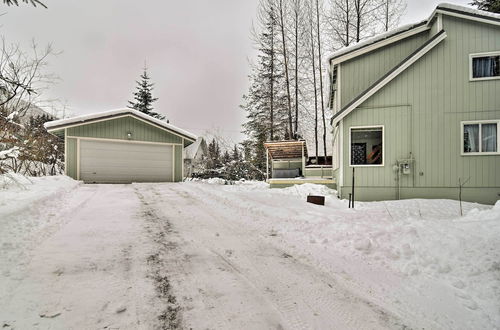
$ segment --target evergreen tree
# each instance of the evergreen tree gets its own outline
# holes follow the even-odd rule
[[[237,162],[241,162],[242,160],[240,152],[237,145],[235,145],[233,149],[233,151],[231,157],[233,161]]]
[[[136,81],[137,85],[137,91],[133,93],[134,97],[134,101],[129,101],[129,107],[136,110],[140,111],[146,114],[159,119],[165,119],[165,116],[153,111],[152,103],[158,100],[158,98],[153,98],[152,93],[153,88],[154,84],[150,82],[150,78],[147,72],[147,68],[145,67],[143,72],[140,77],[142,81]]]
[[[470,3],[470,4],[477,7],[478,9],[495,13],[500,13],[500,0],[475,0]]]
[[[215,138],[209,143],[208,147],[207,164],[207,169],[210,170],[215,170],[219,168],[220,168],[221,164],[220,153],[220,148],[218,143],[216,139]]]
[[[41,2],[42,1],[36,0],[22,0],[22,2],[27,3],[29,3],[35,7],[38,5],[42,6],[42,7],[46,8],[48,7]],[[7,5],[7,6],[11,6],[14,5],[19,6],[19,0],[3,0],[3,3]]]
[[[223,155],[222,158],[222,164],[225,166],[227,166],[232,160],[228,150],[226,150]]]

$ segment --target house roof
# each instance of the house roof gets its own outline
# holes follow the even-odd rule
[[[476,20],[480,20],[487,23],[500,24],[500,14],[492,13],[460,5],[445,3],[441,3],[435,9],[428,19],[412,24],[405,25],[378,35],[374,37],[347,47],[338,50],[326,56],[327,61],[341,62],[365,53],[379,45],[381,47],[421,32],[427,31],[435,16],[440,13],[454,16],[458,16],[467,19]]]
[[[204,140],[204,138],[202,137],[198,137],[196,141],[192,144],[185,148],[184,149],[184,158],[187,159],[194,159],[198,152]]]
[[[162,120],[152,117],[134,109],[124,108],[125,109],[120,109],[84,115],[70,118],[51,121],[44,124],[45,128],[50,132],[52,132],[73,126],[90,123],[103,120],[117,118],[115,117],[130,116],[135,117],[151,124],[175,133],[190,141],[195,142],[197,138],[197,136],[193,134],[168,123]]]
[[[304,140],[298,141],[291,140],[289,141],[276,141],[268,142],[264,143],[265,148],[267,149],[272,159],[286,159],[301,158],[303,155],[307,157],[307,146]]]
[[[341,57],[344,55],[349,54],[355,51],[369,46],[392,37],[400,35],[411,30],[413,30],[419,27],[426,27],[427,19],[419,22],[401,26],[401,27],[386,32],[365,40],[349,46],[340,49],[334,52],[327,55],[327,60],[330,61]]]

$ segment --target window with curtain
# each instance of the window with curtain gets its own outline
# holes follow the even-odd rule
[[[499,124],[500,121],[496,121],[492,122],[469,122],[463,123],[463,154],[480,153],[499,153],[499,138],[498,134]]]
[[[478,79],[493,78],[497,77],[500,78],[500,53],[496,54],[480,55],[472,55],[472,66],[471,70],[472,75],[472,79]]]

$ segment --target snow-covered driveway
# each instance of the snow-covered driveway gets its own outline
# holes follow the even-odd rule
[[[304,197],[310,191],[331,194],[329,189],[306,186],[281,190],[269,190],[265,184],[252,183],[230,186],[193,182],[179,184],[79,185],[70,184],[54,198],[35,203],[21,211],[0,203],[0,325],[6,328],[75,329],[117,328],[121,329],[182,328],[205,329],[391,329],[412,328],[447,329],[493,329],[500,323],[500,204],[493,208],[466,203],[467,216],[456,220],[456,203],[449,201],[416,201],[360,204],[356,211],[346,209],[345,204],[328,195],[326,207],[307,204]]]

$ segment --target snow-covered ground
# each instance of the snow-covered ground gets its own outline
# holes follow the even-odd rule
[[[283,189],[269,189],[265,183],[247,182],[226,186],[219,180],[173,184],[81,185],[63,176],[25,180],[24,185],[0,184],[0,325],[20,329],[117,328],[124,329],[149,328],[238,329],[393,329],[410,328],[441,329],[500,329],[500,202],[495,207],[464,203],[464,216],[460,218],[458,202],[446,200],[410,200],[357,204],[356,210],[348,209],[346,202],[337,199],[333,190],[309,184]],[[305,203],[309,193],[326,195],[326,206]]]

